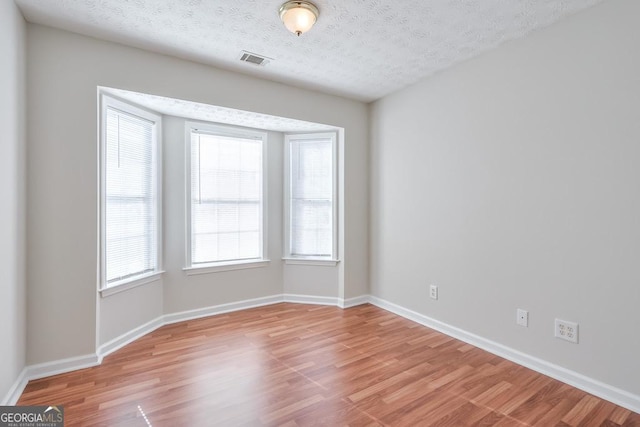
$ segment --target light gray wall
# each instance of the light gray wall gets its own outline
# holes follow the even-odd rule
[[[0,59],[0,127],[2,134],[0,138],[0,221],[0,401],[1,404],[25,365],[26,317],[25,288],[25,198],[24,194],[26,177],[25,170],[25,62],[26,24],[13,1],[2,1],[0,5]]]
[[[336,298],[340,296],[339,281],[339,266],[328,266],[296,265],[292,264],[284,266],[283,277],[283,286],[285,294],[326,297]],[[360,295],[368,293],[364,292]]]
[[[640,291],[640,98],[639,1],[612,0],[446,71],[378,101],[372,106],[372,293],[384,299],[635,394],[640,394],[640,340],[638,335]],[[580,345],[553,339],[553,322],[556,317],[580,323]],[[530,328],[515,326],[516,307],[530,310]],[[440,300],[428,299],[429,283],[440,285]]]
[[[159,318],[163,313],[163,279],[161,278],[157,281],[104,297],[99,297],[97,310],[98,333],[97,346],[103,345],[151,321]]]
[[[367,161],[368,157],[368,113],[366,104],[337,97],[270,82],[174,58],[127,47],[29,23],[28,28],[28,110],[29,128],[28,245],[29,273],[28,362],[32,364],[92,353],[98,340],[103,343],[121,331],[143,321],[156,312],[154,307],[145,306],[145,316],[120,320],[118,324],[113,323],[116,315],[131,316],[124,308],[118,313],[119,304],[96,300],[97,216],[97,137],[96,86],[106,86],[344,127],[346,138],[344,162],[348,165],[345,180],[345,236],[341,286],[345,295],[359,295],[366,293],[368,269],[367,249],[368,209]],[[176,253],[167,252],[167,266],[173,270],[165,276],[162,300],[165,313],[203,307],[260,296],[272,295],[276,289],[269,278],[266,284],[258,281],[257,271],[245,270],[219,274],[213,283],[212,275],[186,278],[174,270],[178,266]],[[182,211],[183,201],[171,186],[183,184],[165,182],[165,208],[170,216],[177,217]],[[183,251],[178,247],[184,228],[166,224],[164,247],[170,251]],[[181,171],[168,167],[165,161],[165,173],[178,176]],[[96,317],[101,318],[100,331],[103,338],[96,335]],[[281,228],[281,218],[274,217],[272,226]],[[155,306],[158,300],[155,292],[148,303]],[[240,282],[248,284],[244,286],[228,286]],[[283,292],[281,283],[276,293]],[[275,267],[270,274],[278,275]]]
[[[344,191],[339,194],[339,203],[346,207],[340,212],[339,225],[340,233],[345,235],[343,242],[344,247],[339,247],[339,257],[342,261],[338,264],[340,285],[339,298],[349,299],[369,294],[369,226],[370,214],[369,209],[370,195],[369,170],[370,166],[369,129],[369,114],[356,119],[352,126],[345,126],[343,150],[339,150],[339,172],[344,178]],[[364,133],[360,133],[360,126],[364,126]],[[366,140],[365,144],[359,143]]]

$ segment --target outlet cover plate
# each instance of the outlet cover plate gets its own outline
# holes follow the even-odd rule
[[[579,330],[579,326],[577,323],[563,320],[555,318],[555,337],[561,339],[577,344],[578,342]]]
[[[528,314],[529,314],[527,310],[519,309],[517,309],[517,324],[524,327],[528,327],[528,322],[529,318]]]
[[[438,299],[438,286],[436,285],[430,285],[430,298],[436,300]]]

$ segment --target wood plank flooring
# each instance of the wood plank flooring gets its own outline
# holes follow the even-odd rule
[[[101,366],[29,382],[18,404],[64,405],[67,426],[304,426],[640,426],[640,415],[373,306],[365,305],[343,310],[333,307],[290,304],[284,303],[165,326],[105,358]]]

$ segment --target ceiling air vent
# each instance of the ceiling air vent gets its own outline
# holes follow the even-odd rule
[[[242,51],[240,58],[241,61],[260,66],[264,66],[269,63],[271,59],[257,54],[245,51]]]

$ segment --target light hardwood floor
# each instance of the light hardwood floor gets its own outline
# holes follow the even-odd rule
[[[272,425],[293,426],[431,426],[525,426],[640,426],[639,415],[371,305],[365,305],[343,310],[333,307],[290,304],[285,303],[165,326],[105,358],[101,366],[29,382],[18,404],[65,405],[66,426],[248,426]]]

